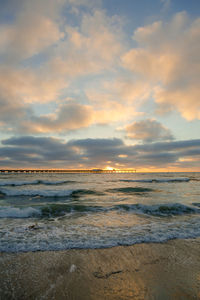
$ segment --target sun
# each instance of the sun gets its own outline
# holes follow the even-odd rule
[[[108,166],[103,169],[107,170],[114,170],[114,168],[109,166]]]

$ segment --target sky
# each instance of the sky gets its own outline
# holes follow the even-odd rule
[[[29,0],[1,0],[0,5],[0,168],[58,168],[65,169],[104,168],[108,167],[118,169],[133,168],[139,171],[200,171],[200,0],[194,0]]]

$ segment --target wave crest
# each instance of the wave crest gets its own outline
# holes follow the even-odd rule
[[[76,181],[66,180],[53,181],[45,180],[37,179],[39,180],[25,181],[0,181],[0,186],[16,186],[33,185],[41,185],[39,184],[48,185],[58,185],[67,184],[76,183]]]
[[[118,205],[118,209],[123,209],[127,211],[145,214],[147,214],[155,216],[163,216],[180,215],[185,214],[200,213],[200,210],[192,207],[177,203],[173,203],[171,204],[164,204],[152,205],[132,204],[126,204]]]
[[[15,197],[24,196],[29,196],[33,197],[37,196],[42,197],[48,197],[46,198],[53,197],[55,198],[60,197],[72,197],[76,198],[85,195],[96,195],[101,196],[99,195],[104,195],[104,193],[98,191],[86,189],[68,190],[43,190],[11,190],[6,188],[2,188],[0,191],[0,195],[5,196]]]
[[[154,189],[141,187],[124,187],[120,188],[117,188],[109,189],[106,191],[111,192],[118,192],[128,194],[137,194],[150,192],[155,191]]]
[[[155,178],[151,178],[153,179],[134,179],[136,180],[129,179],[131,180],[127,179],[128,180],[124,179],[120,180],[122,182],[139,182],[143,183],[141,182],[148,183],[152,183],[156,182],[154,183],[175,182],[189,182],[190,180],[190,178],[166,178],[168,179],[164,178],[165,179],[161,178],[159,179]]]
[[[1,189],[0,194],[4,195],[5,196],[15,197],[20,196],[30,196],[35,197],[33,196],[48,197],[64,197],[69,196],[72,192],[72,190],[17,190]]]
[[[41,211],[38,209],[31,207],[21,208],[13,207],[9,207],[7,206],[0,209],[0,218],[24,218],[37,217],[41,215]]]

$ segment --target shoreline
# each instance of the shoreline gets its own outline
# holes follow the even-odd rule
[[[163,300],[168,299],[200,299],[200,238],[194,239],[180,239],[170,240],[164,243],[153,243],[137,244],[130,246],[119,246],[110,248],[92,249],[75,249],[56,251],[44,251],[12,253],[0,253],[0,299],[66,299],[85,300],[96,299],[100,300],[107,299],[134,299],[138,300],[159,299]]]

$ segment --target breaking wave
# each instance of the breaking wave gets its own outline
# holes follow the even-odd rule
[[[120,188],[117,188],[109,189],[106,191],[111,192],[115,192],[119,193],[118,192],[126,194],[137,194],[151,192],[156,191],[155,189],[140,187],[124,187]]]
[[[48,197],[64,197],[69,196],[72,192],[72,190],[17,190],[1,189],[0,191],[0,195],[1,194],[5,196],[15,197],[20,196],[30,196],[35,197],[33,196]]]
[[[104,210],[102,207],[98,206],[76,205],[68,204],[50,204],[45,206],[36,208],[34,207],[27,207],[23,208],[6,206],[1,208],[0,209],[0,218],[38,218],[36,217],[46,218],[57,217],[66,215],[70,213],[83,212],[99,212]]]
[[[141,214],[146,214],[156,216],[164,216],[179,215],[196,213],[200,213],[200,209],[195,208],[181,204],[177,203],[171,203],[169,204],[161,204],[153,205],[133,204],[126,204],[118,205],[118,209],[122,209],[127,211],[134,212]]]
[[[154,183],[170,182],[189,182],[190,180],[190,178],[168,178],[162,179],[164,178],[157,179],[151,178],[153,179],[139,179],[133,180],[129,179],[125,180],[126,179],[122,180],[120,180],[118,181],[125,182],[141,182],[152,183],[156,182]]]
[[[33,185],[41,185],[39,184],[48,185],[56,185],[69,184],[76,183],[76,181],[66,180],[53,181],[45,180],[33,180],[31,181],[0,181],[0,186],[16,186]]]
[[[60,197],[79,197],[82,195],[99,195],[97,196],[103,195],[103,193],[97,191],[84,189],[72,190],[27,190],[12,190],[4,188],[3,187],[0,191],[0,195],[5,196],[14,197],[25,196],[29,196],[33,197],[37,196],[42,197],[48,197],[46,198],[53,197],[55,198]]]
[[[74,197],[80,197],[82,195],[95,195],[100,196],[105,194],[102,192],[97,191],[93,190],[83,189],[79,189],[77,190],[72,191],[71,196]]]
[[[163,217],[168,216],[190,214],[200,214],[200,209],[197,208],[176,203],[170,204],[147,205],[137,204],[123,204],[112,206],[106,207],[98,206],[94,206],[75,204],[69,204],[60,203],[56,204],[48,204],[41,207],[27,207],[23,208],[13,207],[2,207],[0,210],[0,218],[31,218],[35,217],[48,218],[55,217],[64,216],[70,213],[75,213],[79,212],[84,213],[94,213],[125,210],[126,211],[135,214],[140,214]]]
[[[4,207],[0,209],[0,218],[24,218],[37,217],[41,215],[41,214],[40,210],[32,207],[21,208],[13,207]]]

